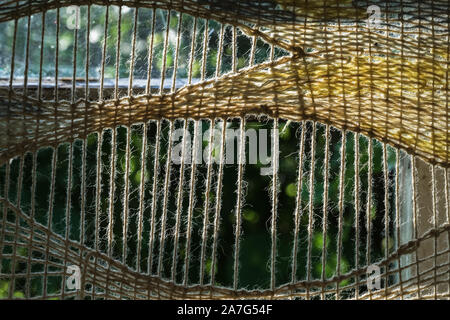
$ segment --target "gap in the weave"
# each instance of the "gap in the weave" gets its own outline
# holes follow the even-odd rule
[[[157,192],[154,198],[153,191],[157,121],[150,121],[144,133],[142,124],[115,128],[116,144],[112,149],[113,130],[109,129],[102,132],[102,142],[100,146],[101,184],[97,190],[97,168],[99,136],[95,133],[89,135],[86,140],[76,140],[72,145],[62,144],[55,150],[46,147],[37,153],[35,221],[43,225],[48,225],[53,153],[57,152],[52,220],[50,224],[52,232],[64,237],[67,231],[70,240],[77,242],[81,239],[81,220],[83,215],[84,223],[83,245],[108,255],[108,231],[111,194],[113,190],[113,235],[111,253],[112,257],[132,269],[144,273],[158,274],[158,262],[162,278],[172,280],[174,242],[178,237],[175,277],[177,283],[200,284],[201,248],[205,243],[203,284],[210,284],[217,182],[219,165],[214,162],[211,173],[206,242],[202,244],[205,210],[205,190],[208,166],[205,160],[196,165],[194,190],[190,188],[192,164],[171,164],[169,184],[165,186],[170,133],[169,122],[164,120],[161,125],[160,152],[158,161]],[[278,189],[275,278],[277,287],[289,283],[292,278],[294,216],[296,209],[296,201],[300,200],[296,281],[307,281],[308,245],[311,242],[311,280],[322,280],[324,174],[326,125],[316,124],[314,166],[311,168],[311,155],[313,122],[298,123],[279,120],[279,151]],[[261,175],[261,159],[255,164],[250,164],[249,153],[252,143],[261,143],[259,132],[267,131],[268,158],[272,157],[273,120],[266,118],[247,118],[246,133],[255,132],[258,139],[246,138],[246,163],[243,168],[240,248],[239,258],[238,287],[249,289],[270,289],[271,228],[273,185],[273,175]],[[384,227],[384,199],[385,195],[382,144],[373,139],[372,192],[372,205],[369,211],[372,225],[371,250],[371,261],[365,261],[367,235],[365,228],[367,217],[368,138],[359,135],[359,231],[359,267],[374,263],[384,257],[386,239]],[[232,287],[234,278],[236,213],[238,158],[236,153],[234,159],[224,165],[214,285]],[[325,271],[325,280],[337,275],[338,237],[342,132],[331,127],[329,139],[328,190]],[[342,198],[342,241],[340,257],[340,273],[344,274],[356,268],[355,253],[354,133],[346,132],[345,169]],[[394,148],[387,147],[389,215],[389,252],[393,252],[398,244],[395,233],[394,188],[396,154]],[[30,212],[31,182],[33,157],[28,153],[24,159],[24,176],[20,208],[26,213]],[[9,201],[15,204],[18,183],[19,159],[14,159],[10,164]],[[297,200],[297,182],[301,131],[305,130],[301,195]],[[210,120],[199,121],[199,140],[205,151],[209,143]],[[239,135],[240,119],[227,121],[227,135],[233,134],[235,152],[239,149]],[[71,149],[72,153],[72,186],[70,190],[70,223],[66,224],[68,168]],[[156,199],[152,264],[149,271],[149,248],[153,199]],[[128,176],[128,235],[123,238],[125,180]],[[63,283],[61,275],[48,278],[47,291],[54,293],[60,292]],[[43,287],[42,276],[37,276],[33,286],[33,295],[39,296]],[[144,178],[141,182],[143,140],[145,134],[147,139]],[[190,238],[190,251],[186,252],[189,209],[192,216]],[[181,207],[178,211],[180,172],[184,168]],[[5,165],[0,170],[0,196],[4,195]],[[11,260],[2,259],[2,273],[11,272]],[[115,163],[114,186],[111,190],[112,155],[113,150],[116,156]],[[195,122],[189,119],[187,128],[193,144]],[[52,257],[58,265],[50,270],[61,271],[66,262]],[[342,297],[352,297],[356,292],[350,287],[340,293]],[[167,204],[165,233],[161,235],[165,200]],[[86,151],[84,187],[81,181],[83,173],[82,155],[85,147]],[[182,130],[185,120],[175,120],[173,130]],[[142,182],[144,186],[143,210],[140,214],[140,192]],[[349,278],[338,283],[343,288],[350,285],[356,280]],[[313,168],[314,174],[312,205],[310,208],[311,174]],[[18,253],[28,256],[26,245],[18,245]],[[26,263],[20,263],[15,266],[17,273],[26,270]],[[221,132],[223,122],[218,120],[214,124],[217,134]],[[16,292],[22,292],[26,282],[17,281]],[[14,224],[17,219],[13,213],[8,211],[7,220]],[[43,252],[32,252],[34,259],[45,259]],[[41,264],[33,264],[32,272],[43,271]],[[388,278],[391,284],[398,282],[398,276],[394,274]],[[186,253],[189,254],[188,276],[185,273]],[[308,232],[312,207],[312,233]],[[129,136],[129,159],[125,154]],[[176,232],[176,218],[179,214],[179,230]],[[193,207],[189,208],[189,196],[193,197]],[[361,294],[367,290],[362,284],[359,288]],[[124,238],[127,243],[125,256],[123,250]],[[141,251],[137,252],[138,241],[141,241]],[[161,257],[161,239],[165,239]],[[139,228],[139,215],[142,214],[142,224]],[[11,247],[5,246],[3,250],[6,254]],[[98,190],[100,197],[96,203]]]

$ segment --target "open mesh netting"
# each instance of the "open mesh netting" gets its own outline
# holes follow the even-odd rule
[[[114,0],[7,0],[0,2],[0,298],[55,299],[402,299],[450,299],[449,101],[450,7],[448,0],[351,1],[347,0],[157,0],[126,1]],[[73,288],[67,280],[78,274],[81,287]]]

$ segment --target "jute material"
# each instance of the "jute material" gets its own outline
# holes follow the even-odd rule
[[[449,253],[449,242],[442,251],[438,241],[441,235],[449,232],[448,168],[450,164],[448,65],[449,55],[449,7],[447,1],[379,1],[382,17],[379,28],[368,27],[365,3],[346,1],[278,1],[279,7],[271,1],[191,1],[187,0],[147,1],[9,1],[0,5],[0,22],[15,20],[24,17],[71,5],[124,5],[136,8],[129,69],[134,69],[138,9],[163,9],[168,11],[163,56],[167,54],[171,10],[184,14],[195,16],[194,32],[198,19],[213,20],[233,27],[231,73],[221,74],[218,66],[214,79],[207,79],[205,75],[207,41],[202,45],[203,60],[200,82],[192,84],[193,53],[188,64],[188,79],[185,85],[177,86],[177,74],[173,73],[170,89],[165,87],[166,59],[163,59],[159,90],[151,90],[150,69],[144,90],[138,93],[131,71],[126,96],[119,96],[119,73],[120,53],[116,56],[114,88],[111,99],[104,99],[105,42],[98,99],[90,96],[88,66],[83,88],[76,88],[76,62],[68,96],[64,95],[63,86],[58,77],[58,58],[52,98],[45,99],[42,72],[36,93],[29,90],[27,71],[21,88],[13,87],[14,74],[0,88],[0,95],[5,112],[0,113],[0,164],[6,167],[5,181],[8,186],[11,159],[36,152],[41,148],[87,138],[88,134],[112,128],[112,146],[117,140],[116,126],[126,126],[158,120],[155,154],[159,153],[162,118],[170,120],[170,133],[174,130],[173,120],[181,118],[195,120],[195,131],[200,120],[240,118],[242,130],[248,115],[267,115],[274,119],[274,129],[278,131],[278,118],[300,122],[313,121],[313,133],[317,123],[326,124],[325,171],[327,178],[330,126],[355,133],[355,144],[361,134],[382,142],[384,185],[388,187],[387,145],[411,154],[412,204],[414,230],[413,240],[397,248],[393,255],[386,244],[384,258],[376,264],[385,267],[381,277],[387,280],[391,273],[399,273],[399,283],[378,292],[359,294],[359,287],[365,283],[366,266],[341,275],[342,236],[346,156],[346,134],[341,139],[338,206],[338,246],[336,276],[327,280],[323,268],[321,280],[312,279],[312,231],[315,224],[313,210],[315,169],[313,156],[308,169],[304,168],[304,129],[300,138],[298,181],[303,179],[303,170],[309,170],[309,208],[303,211],[300,196],[296,200],[294,238],[300,237],[299,223],[302,214],[308,214],[307,280],[297,280],[295,274],[297,267],[294,258],[291,284],[279,287],[276,283],[278,176],[274,170],[271,187],[272,211],[271,227],[270,290],[245,291],[238,283],[244,165],[239,164],[236,202],[234,281],[231,289],[204,284],[202,276],[198,286],[188,286],[189,253],[185,257],[184,285],[176,284],[177,244],[173,253],[172,280],[163,279],[161,272],[168,210],[168,190],[171,167],[170,160],[163,169],[155,160],[155,171],[164,170],[162,219],[156,275],[131,270],[126,264],[127,240],[122,241],[122,262],[112,258],[114,200],[119,196],[123,196],[123,234],[128,234],[129,160],[125,161],[125,189],[123,195],[115,195],[116,151],[112,147],[109,197],[108,250],[106,254],[83,245],[84,229],[79,243],[58,236],[51,229],[57,157],[54,151],[52,160],[51,187],[48,227],[37,223],[20,209],[20,198],[11,204],[6,185],[3,198],[2,245],[12,244],[15,249],[21,241],[28,242],[28,247],[45,253],[44,287],[52,257],[60,259],[59,268],[71,263],[83,266],[83,283],[92,284],[89,295],[111,298],[228,298],[235,297],[290,298],[334,295],[339,299],[343,291],[355,287],[355,298],[448,298],[450,287],[439,289],[449,278],[449,262],[438,262]],[[431,165],[431,210],[434,223],[426,234],[418,231],[420,223],[416,160]],[[237,70],[237,29],[255,40],[262,40],[271,46],[270,61],[253,64],[255,44],[251,50],[251,62],[247,68]],[[193,206],[195,201],[196,169],[194,164],[190,171],[187,228],[187,252],[190,252]],[[213,238],[213,260],[216,255],[223,169],[222,165],[218,171]],[[208,168],[203,236],[207,238],[208,204],[211,185],[211,168]],[[400,210],[400,157],[397,157],[395,186],[397,214]],[[386,190],[384,201],[386,239],[389,239],[389,196]],[[419,253],[419,247],[430,237],[434,240],[433,252]],[[158,183],[153,182],[152,221],[155,221]],[[184,173],[180,173],[181,182],[178,194],[178,207],[181,211]],[[290,55],[274,59],[274,47],[286,50]],[[372,140],[369,140],[369,182],[372,178]],[[121,8],[118,22],[117,53],[121,47]],[[368,184],[367,217],[371,209],[372,182]],[[18,218],[13,226],[5,219],[10,209]],[[202,244],[201,274],[205,267],[206,239]],[[414,270],[416,275],[403,280],[401,269]],[[220,66],[224,34],[222,29],[217,62]],[[327,211],[328,179],[324,191],[324,219]],[[130,158],[130,130],[127,130],[126,159]],[[437,199],[437,187],[444,185],[445,199]],[[152,252],[156,235],[152,224],[149,243]],[[411,254],[416,256],[409,264],[400,262],[401,257]],[[245,135],[240,134],[241,157],[245,151]],[[178,32],[174,65],[176,71],[180,36]],[[370,261],[370,237],[367,237],[366,261]],[[75,99],[75,90],[84,89],[84,97]],[[70,144],[69,177],[72,173],[72,144]],[[355,172],[359,171],[358,148],[355,152]],[[97,185],[101,184],[101,167],[97,164]],[[178,210],[176,216],[176,236],[181,223]],[[312,135],[311,154],[315,155],[316,141]],[[446,221],[439,220],[438,213],[446,210]],[[149,58],[153,59],[153,26]],[[323,238],[328,234],[326,218],[323,224]],[[353,284],[339,285],[344,279],[354,279]],[[422,270],[428,260],[433,261],[431,269]],[[354,193],[359,194],[359,181],[356,177]],[[71,182],[69,178],[67,194],[69,207]],[[84,286],[78,296],[84,297],[88,289]],[[29,49],[30,22],[28,23],[27,53]],[[395,271],[390,268],[391,261],[398,261]],[[370,235],[371,223],[369,218],[365,227]],[[297,256],[298,246],[294,242],[293,257]],[[11,64],[14,69],[15,37]],[[85,182],[86,170],[84,165],[81,179]],[[24,275],[1,275],[13,279]],[[140,219],[138,231],[140,237],[143,223]],[[143,167],[147,150],[142,150]],[[75,40],[73,61],[77,61]],[[20,225],[18,216],[26,222],[26,226]],[[274,136],[273,150],[277,150],[277,141]],[[360,208],[359,200],[355,196],[355,207]],[[11,259],[22,259],[15,252]],[[142,200],[144,193],[143,185],[139,192]],[[104,27],[106,36],[109,25],[107,21]],[[86,146],[81,157],[86,160]],[[98,191],[97,212],[101,195]],[[214,259],[211,266],[214,279]],[[7,236],[15,238],[10,244]],[[400,229],[398,215],[396,229]],[[24,277],[31,278],[31,270]],[[101,153],[99,142],[97,156]],[[59,33],[59,9],[57,27]],[[356,250],[356,262],[360,259]]]

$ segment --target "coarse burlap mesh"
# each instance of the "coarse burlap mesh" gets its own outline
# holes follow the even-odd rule
[[[41,299],[220,299],[224,298],[313,299],[446,299],[450,298],[449,127],[449,1],[441,0],[352,1],[348,0],[161,0],[157,1],[81,0],[4,0],[0,4],[0,298]],[[248,128],[267,129],[270,151],[268,173],[260,175],[263,165],[245,160],[254,142]],[[236,138],[237,164],[228,162],[226,142]],[[72,288],[66,284],[75,266],[80,269],[80,289]],[[178,141],[171,137],[181,130],[181,164],[172,161]],[[374,267],[380,275],[372,278]]]

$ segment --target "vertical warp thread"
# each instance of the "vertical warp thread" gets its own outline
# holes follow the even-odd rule
[[[238,289],[239,269],[240,240],[241,234],[241,213],[242,205],[243,181],[243,177],[245,162],[245,129],[246,121],[245,117],[241,117],[240,122],[240,140],[239,145],[238,168],[237,195],[237,202],[235,212],[236,216],[235,237],[234,263],[233,274],[233,288],[235,291]]]
[[[130,159],[131,127],[129,122],[126,128],[126,140],[125,159],[124,182],[123,202],[122,223],[123,223],[122,228],[122,261],[124,265],[126,265],[127,247],[128,247],[127,242],[128,229],[129,217],[129,196],[130,196],[129,192],[130,184],[129,178],[130,170]]]
[[[130,185],[129,176],[130,172],[131,134],[131,121],[132,116],[130,107],[130,113],[128,119],[128,124],[126,128],[127,132],[126,144],[125,167],[125,185],[124,198],[123,221],[123,262],[126,266],[127,247],[128,249],[127,241],[128,241],[129,207],[130,196],[129,191]],[[138,7],[136,7],[134,11],[133,24],[133,28],[131,48],[131,55],[129,72],[128,95],[131,98],[133,91],[133,76],[135,63],[136,45],[136,40],[138,28]],[[140,170],[143,171],[143,168]]]
[[[144,122],[142,130],[143,130],[141,160],[140,184],[139,189],[139,206],[138,227],[137,234],[138,236],[136,254],[136,271],[141,272],[142,243],[143,227],[145,196],[145,181],[147,158],[147,134],[148,128],[147,122]]]
[[[301,133],[299,149],[298,173],[297,180],[296,200],[294,216],[294,235],[293,242],[291,274],[291,283],[294,288],[296,281],[298,248],[300,223],[303,212],[301,208],[301,197],[303,174],[304,151],[306,124],[304,120],[301,124]]]
[[[436,230],[437,226],[437,218],[438,220],[437,211],[437,205],[436,186],[437,182],[436,181],[436,170],[435,165],[431,165],[431,173],[432,175],[431,180],[432,186],[431,184],[432,191],[432,210],[433,214],[432,218],[433,224],[433,229]],[[434,235],[433,239],[434,241],[433,245],[434,255],[433,277],[434,283],[434,299],[437,300],[437,291],[438,287],[436,279],[437,277],[437,267],[438,269],[437,261],[437,257],[438,235]]]
[[[314,121],[312,122],[311,147],[310,171],[309,186],[308,223],[308,236],[307,259],[307,282],[311,281],[312,265],[312,239],[314,223],[314,179],[315,161],[316,139],[316,122]],[[306,299],[309,300],[310,298],[310,290],[309,285],[306,289]]]
[[[121,36],[122,10],[122,6],[119,6],[118,20],[117,29],[117,33],[116,52],[115,73],[115,79],[114,96],[114,100],[118,101],[119,95],[119,77],[120,77],[119,73],[120,65]]]
[[[163,258],[165,246],[167,214],[168,208],[168,204],[170,181],[171,168],[172,154],[172,137],[174,125],[173,120],[170,120],[169,137],[169,141],[167,157],[166,166],[166,173],[164,185],[164,190],[163,211],[161,219],[161,227],[159,255],[157,270],[157,275],[161,278],[163,265]],[[163,54],[163,63],[161,72],[160,95],[163,95],[165,75],[166,71],[166,67],[167,53],[170,25],[171,11],[169,10],[167,14],[166,34],[164,43]]]
[[[210,132],[208,142],[208,156],[207,177],[205,187],[204,217],[203,222],[202,241],[200,258],[201,262],[200,267],[200,285],[202,286],[204,283],[204,275],[206,255],[206,249],[208,233],[209,216],[210,206],[210,196],[212,169],[213,160],[212,158],[212,154],[214,150],[214,131],[215,119],[210,119]]]
[[[87,156],[87,150],[88,144],[87,135],[88,129],[87,120],[89,108],[89,58],[90,58],[89,54],[90,48],[89,44],[90,24],[90,4],[87,7],[87,24],[86,36],[85,77],[85,103],[84,126],[84,132],[82,162],[82,178],[81,185],[82,183],[81,210],[81,216],[80,239],[80,244],[83,245],[84,241],[85,231],[85,227],[86,203],[85,199],[86,195],[86,184]],[[83,249],[80,252],[80,260],[82,259]],[[95,287],[92,287],[93,294],[95,294]],[[77,26],[79,23],[77,20]],[[78,14],[77,17],[78,20]]]
[[[60,21],[60,10],[58,7],[57,11],[56,28],[56,36],[55,63],[55,100],[54,107],[55,139],[57,136],[57,122],[58,117],[57,106],[59,101],[58,90],[58,81],[59,59],[59,43]],[[56,147],[53,151],[52,166],[51,187],[51,191],[49,201],[49,206],[48,229],[52,230],[51,229],[51,225],[53,205],[55,182],[57,154],[57,150]],[[47,284],[48,262],[49,244],[50,236],[48,233],[47,238],[44,268],[43,291],[43,298],[47,297]],[[66,272],[65,268],[67,259],[65,259],[64,270],[64,277]],[[68,236],[68,225],[66,223],[66,232]],[[68,239],[67,235],[66,239]]]
[[[176,213],[175,231],[174,238],[175,236],[174,243],[174,247],[173,249],[171,277],[173,283],[175,283],[176,277],[177,258],[179,237],[180,227],[180,223],[182,211],[183,194],[184,182],[184,171],[186,156],[187,130],[188,132],[188,119],[184,119],[183,132],[182,143],[181,160],[178,187]]]
[[[154,152],[155,156],[154,160],[153,177],[151,208],[150,232],[149,239],[148,264],[148,274],[152,274],[153,258],[153,250],[155,233],[156,215],[157,195],[158,183],[159,161],[160,136],[161,132],[161,121],[160,118],[157,122],[157,128],[155,144],[155,150]],[[149,48],[148,49],[148,70],[147,74],[146,95],[149,95],[151,91],[151,79],[153,55],[154,37],[155,33],[156,13],[156,8],[153,8],[152,13],[152,30]]]
[[[126,128],[126,140],[125,161],[124,184],[123,201],[122,224],[122,261],[123,265],[128,265],[126,260],[127,256],[127,252],[128,244],[127,246],[128,236],[129,212],[129,193],[130,183],[129,179],[130,163],[130,155],[131,125],[130,126],[131,118],[131,114],[129,117],[129,122]],[[120,291],[122,291],[124,282],[122,280],[120,287]]]
[[[2,258],[3,254],[3,246],[5,242],[6,222],[8,209],[9,191],[9,187],[10,169],[10,165],[7,161],[6,165],[4,193],[5,194],[4,199],[3,213],[2,222],[2,232],[1,245],[0,258]],[[1,268],[2,264],[0,264]]]
[[[172,119],[169,122],[169,142],[168,147],[165,173],[164,188],[163,193],[164,191],[163,202],[163,208],[161,220],[160,243],[158,261],[157,269],[157,273],[158,277],[162,277],[163,259],[165,246],[166,234],[166,224],[168,207],[169,189],[171,181],[170,182],[171,169],[172,147],[172,138],[173,128],[174,124]]]
[[[222,195],[223,173],[224,164],[225,158],[225,153],[226,131],[226,120],[224,119],[222,123],[221,141],[220,154],[219,167],[217,177],[216,201],[215,204],[214,230],[213,241],[212,260],[211,269],[211,286],[215,286],[215,279],[217,255],[218,237],[220,222],[220,215]]]
[[[194,135],[192,151],[192,160],[190,178],[190,189],[189,196],[188,215],[186,245],[184,278],[183,283],[185,287],[188,284],[189,272],[191,245],[192,227],[192,223],[194,207],[194,202],[195,196],[194,192],[195,186],[196,164],[197,153],[198,135],[199,125],[198,121],[194,121]]]
[[[161,120],[157,120],[157,128],[155,144],[155,153],[154,151],[155,156],[153,172],[152,200],[151,205],[151,214],[150,227],[148,259],[148,274],[150,275],[152,274],[153,258],[153,251],[155,238],[156,226],[156,216],[157,204],[158,184],[159,162],[160,143],[161,131]]]
[[[340,157],[341,155],[340,162],[339,190],[339,201],[338,205],[339,209],[338,226],[337,249],[337,254],[336,273],[338,278],[340,277],[341,273],[341,268],[342,246],[342,238],[344,218],[343,216],[344,212],[345,180],[346,154],[346,136],[347,132],[342,130]],[[340,283],[337,279],[336,284],[336,299],[340,299]]]
[[[237,30],[236,26],[232,26],[232,73],[236,73],[237,69],[237,41],[236,36],[237,38]]]
[[[109,180],[110,180],[109,201],[109,208],[108,212],[109,216],[108,227],[107,234],[108,232],[108,247],[107,251],[110,258],[112,257],[112,248],[114,239],[113,238],[114,208],[115,187],[116,165],[117,158],[116,150],[116,146],[117,134],[115,126],[112,130],[111,153],[110,164],[111,162],[111,170]]]
[[[68,176],[66,194],[66,214],[65,221],[66,219],[65,227],[66,225],[65,232],[65,239],[69,240],[70,226],[71,199],[72,189],[72,184],[73,162],[73,144],[71,143],[69,147],[69,157],[68,170],[67,174]],[[68,249],[68,243],[66,243],[64,271],[64,275],[61,286],[62,288],[62,300],[65,296],[65,284],[66,268]]]
[[[44,48],[45,30],[46,16],[46,12],[42,12],[42,18],[41,22],[42,26],[41,29],[41,37],[40,52],[39,73],[38,85],[37,98],[40,102],[42,95],[42,88],[43,68]]]
[[[25,287],[25,296],[27,299],[31,299],[31,267],[32,255],[31,253],[33,244],[34,232],[34,223],[32,223],[30,227],[30,235],[27,247],[28,256],[27,259],[26,282]],[[38,153],[34,152],[32,162],[32,177],[31,196],[30,221],[34,221],[34,217],[36,208],[36,201],[35,197],[36,191],[37,169],[37,154]]]
[[[383,143],[383,164],[384,186],[384,209],[385,213],[384,218],[385,240],[385,259],[387,260],[389,256],[389,183],[387,157],[387,148],[386,143]],[[388,283],[389,277],[388,279],[389,269],[389,262],[385,266],[385,284],[384,288],[385,288],[384,298],[387,299],[388,291]]]
[[[135,10],[133,28],[132,42],[131,57],[130,61],[129,78],[128,92],[128,96],[131,97],[133,92],[133,87],[134,69],[135,65],[136,45],[136,40],[138,28],[138,7],[136,7]]]
[[[222,123],[221,142],[220,151],[219,166],[217,176],[216,198],[215,205],[214,222],[213,237],[213,241],[211,259],[211,286],[215,286],[216,261],[217,257],[218,235],[220,224],[220,211],[221,207],[222,187],[223,176],[224,160],[225,149],[226,135],[226,119],[223,119]],[[219,40],[219,45],[217,57],[217,61],[215,75],[216,81],[219,76],[221,71],[221,67],[223,51],[223,45],[225,28],[223,23],[221,25]],[[212,295],[212,289],[211,291],[211,297]]]
[[[101,154],[102,154],[101,150],[103,142],[103,134],[100,130],[97,134],[97,139],[96,162],[96,178],[95,211],[95,242],[94,247],[97,252],[99,252],[100,238],[100,221],[101,211],[100,213],[101,208],[100,204],[101,192],[101,185],[102,167]],[[95,287],[93,284],[92,295],[92,300],[95,300],[95,296],[96,292]],[[96,284],[96,273],[94,273],[93,279],[93,283]],[[97,256],[95,259],[97,260]]]
[[[187,286],[189,278],[190,257],[191,245],[192,228],[192,224],[194,205],[194,195],[195,181],[196,165],[197,151],[198,137],[197,139],[198,131],[198,122],[196,119],[194,122],[194,136],[192,148],[191,170],[190,175],[190,188],[188,204],[188,210],[185,251],[184,268],[183,285]],[[188,80],[188,85],[192,84],[192,75],[193,65],[195,57],[195,50],[197,26],[197,17],[194,20],[194,26],[192,34],[191,45],[191,49],[189,61]]]
[[[445,197],[445,208],[447,223],[449,223],[450,225],[450,206],[449,187],[448,170],[446,167],[444,170],[444,177]],[[449,250],[450,248],[450,232],[447,232],[447,244]],[[450,290],[450,273],[449,275],[448,286],[448,290]],[[450,249],[447,257],[449,264],[450,262]]]
[[[371,227],[372,205],[372,187],[373,153],[373,141],[370,136],[368,139],[368,179],[367,177],[368,185],[367,195],[366,212],[366,235],[367,233],[366,240],[366,265],[371,265],[371,241],[372,231]],[[372,301],[372,294],[369,289],[369,297]]]
[[[396,153],[395,176],[395,203],[396,219],[395,217],[396,225],[397,250],[401,245],[401,235],[400,230],[401,226],[400,201],[399,196],[400,198],[400,187],[399,183],[400,165],[400,154],[399,149],[396,149]],[[402,268],[401,261],[399,256],[397,260],[399,277],[400,291],[402,301],[404,298],[404,294],[402,274]]]
[[[19,232],[19,220],[20,220],[19,216],[15,216],[14,238],[13,249],[11,265],[11,273],[9,285],[9,290],[8,299],[12,299],[15,291],[16,279],[16,269],[17,247],[18,245],[17,240]],[[24,160],[25,154],[20,159],[18,180],[17,183],[17,189],[16,193],[17,193],[16,207],[20,210],[21,206],[21,202],[22,188],[23,180]],[[4,223],[6,224],[6,220]]]
[[[328,219],[328,204],[329,172],[329,148],[330,128],[327,123],[325,130],[325,148],[324,171],[324,179],[323,202],[323,211],[322,234],[322,243],[323,241],[322,250],[322,261],[321,280],[324,282],[326,278],[326,272],[327,250],[326,245],[327,241]],[[322,285],[322,291],[321,298],[323,299],[325,298],[324,293],[325,287],[326,286]]]
[[[76,96],[76,83],[77,63],[77,59],[78,39],[78,29],[79,23],[78,18],[79,20],[79,14],[75,14],[76,18],[74,32],[74,37],[73,42],[74,40],[73,53],[73,62],[72,60],[73,68],[72,78],[71,99],[71,107],[73,110]],[[77,10],[79,9],[77,6]]]
[[[29,69],[30,51],[30,46],[31,26],[31,15],[28,16],[27,30],[26,43],[25,58],[24,79],[24,104],[26,104],[27,99],[28,85],[28,73]],[[25,106],[23,111],[25,112]]]
[[[223,52],[223,45],[224,37],[225,27],[222,23],[220,31],[218,49],[216,66],[215,75],[216,81],[219,76],[220,76],[222,60]]]
[[[354,159],[355,181],[354,190],[355,212],[355,265],[356,269],[359,269],[359,262],[360,238],[359,240],[360,234],[359,224],[360,214],[360,197],[359,199],[360,193],[360,175],[359,177],[360,172],[359,163],[360,159],[359,142],[360,137],[359,133],[354,133]],[[357,300],[359,297],[360,286],[359,281],[359,276],[357,273],[356,278],[355,295]]]
[[[51,230],[52,220],[54,208],[54,203],[56,172],[57,154],[57,150],[54,148],[52,158],[52,167],[51,165],[52,170],[51,179],[51,188],[49,197],[48,220],[47,226],[48,230]],[[45,260],[44,265],[43,291],[43,299],[47,298],[47,292],[48,280],[47,282],[48,274],[48,266],[50,259],[50,233],[48,233],[46,238],[46,242],[44,260]]]
[[[165,75],[166,71],[167,57],[167,53],[169,36],[170,26],[171,14],[171,10],[168,10],[167,17],[166,31],[164,45],[163,49],[161,73],[160,91],[160,95],[162,95],[164,90]]]
[[[207,178],[205,189],[204,216],[203,222],[202,239],[200,258],[200,285],[203,285],[204,281],[204,274],[206,255],[207,229],[209,221],[209,201],[210,195],[209,193],[211,181],[212,161],[214,126],[215,120],[211,118],[210,123],[210,133],[208,143],[208,155]],[[202,67],[202,71],[201,78],[203,82],[205,78],[207,60],[206,62],[206,56],[208,48],[208,26],[209,20],[205,21],[204,43],[203,48]]]
[[[153,58],[153,49],[155,32],[156,14],[156,8],[153,8],[152,13],[152,29],[149,47],[148,50],[148,63],[147,78],[146,91],[146,95],[149,95],[151,90],[151,81],[152,75],[151,77]]]
[[[28,255],[27,260],[26,280],[25,287],[25,297],[29,299],[31,298],[31,272],[32,250],[34,234],[34,223],[31,223],[30,228],[30,236],[27,248]],[[39,75],[37,97],[38,101],[42,101],[42,80],[43,68],[44,50],[45,28],[45,22],[46,12],[42,12],[42,21],[40,51],[40,58]],[[32,182],[30,200],[31,204],[30,211],[30,221],[34,221],[35,209],[35,200],[37,173],[37,153],[33,151],[32,166]],[[35,142],[38,138],[39,134],[39,117],[37,117],[37,120],[35,132]],[[13,41],[13,52],[15,45],[15,38]],[[0,256],[2,251],[0,250]],[[1,262],[0,264],[0,270],[1,268]]]
[[[90,51],[90,42],[91,18],[91,7],[89,4],[87,7],[87,19],[86,23],[87,27],[86,34],[86,53],[85,74],[85,96],[86,104],[85,125],[85,131],[87,128],[87,124],[86,126],[88,112],[87,114],[87,106],[90,99],[89,98],[89,73]]]
[[[100,80],[99,101],[103,102],[104,81],[105,73],[106,52],[107,48],[108,29],[109,19],[109,7],[107,4],[106,9],[105,16],[104,33],[101,64],[100,76]]]
[[[416,159],[414,155],[411,155],[411,177],[412,181],[413,205],[413,222],[414,236],[416,239],[419,237],[418,228],[418,207],[417,198],[416,175]],[[420,271],[419,266],[420,268],[418,250],[416,247],[415,254],[416,273],[417,283],[417,289],[418,299],[421,299],[420,278]]]
[[[278,159],[279,155],[278,126],[278,118],[275,118],[273,126],[274,128],[273,139],[272,162],[273,173],[272,184],[272,210],[271,233],[271,289],[274,293],[276,285],[276,265],[277,243],[277,220],[278,198],[279,185],[278,184]]]
[[[99,131],[97,134],[97,140],[96,165],[97,167],[96,172],[97,176],[96,178],[95,215],[96,224],[95,225],[96,234],[95,235],[95,248],[98,252],[100,248],[100,229],[101,207],[102,178],[102,161],[101,157],[102,153],[103,137],[103,131]],[[101,113],[103,99],[104,73],[106,57],[107,41],[108,24],[109,16],[109,6],[106,6],[105,14],[104,33],[101,62],[100,79],[99,101],[100,103],[99,108]],[[92,299],[95,300],[95,287],[93,287],[93,295]],[[93,282],[96,283],[96,273],[94,273],[94,277]]]
[[[100,237],[99,232],[100,234],[100,229],[101,203],[100,205],[101,199],[101,187],[102,167],[101,154],[102,156],[103,132],[97,132],[97,140],[96,163],[96,185],[95,208],[95,250],[99,252]]]

